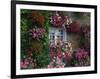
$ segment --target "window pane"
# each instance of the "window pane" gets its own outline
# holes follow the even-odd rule
[[[50,40],[51,42],[55,40],[55,33],[50,33]]]

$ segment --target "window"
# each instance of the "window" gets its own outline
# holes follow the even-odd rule
[[[63,41],[63,30],[59,30],[58,40],[59,39]]]
[[[55,41],[55,33],[50,33],[50,42],[51,42]]]
[[[66,35],[64,30],[62,29],[57,28],[53,28],[50,30],[49,37],[51,43],[54,42],[54,43],[58,40],[65,41],[66,37],[65,35]]]

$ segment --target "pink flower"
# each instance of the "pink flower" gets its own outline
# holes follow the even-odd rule
[[[26,58],[24,61],[24,64],[28,65],[29,63],[29,62]]]
[[[43,28],[34,28],[29,30],[29,35],[33,38],[37,39],[38,40],[42,38],[43,38],[43,37],[45,33],[45,29]]]
[[[21,62],[21,68],[25,68],[24,69],[28,67],[27,64],[25,64],[22,60]]]
[[[55,26],[62,27],[64,22],[63,21],[62,17],[57,13],[59,12],[55,12],[53,16],[51,18],[51,23]]]
[[[56,65],[57,63],[58,65],[62,63],[62,60],[61,59],[57,57],[56,61]]]
[[[83,50],[79,50],[75,55],[77,59],[78,58],[79,60],[86,59],[88,56],[88,52],[87,52]]]
[[[62,52],[59,51],[58,54],[58,56],[61,60],[63,56]]]

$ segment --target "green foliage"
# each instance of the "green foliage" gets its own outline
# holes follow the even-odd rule
[[[49,52],[49,44],[48,46],[49,40],[49,36],[47,35],[49,35],[50,21],[51,12],[49,11],[41,11],[41,14],[44,15],[45,19],[44,27],[46,31],[46,32],[43,39],[41,40],[43,45],[43,50],[44,48],[43,52],[42,52],[37,55],[36,54],[36,58],[38,63],[39,68],[46,68],[50,61]]]
[[[74,17],[77,19],[85,20],[89,19],[90,15],[90,13],[78,12],[74,12]]]
[[[45,22],[43,26],[45,27],[43,27],[46,31],[46,32],[44,36],[44,38],[39,41],[33,40],[31,39],[30,41],[29,32],[29,28],[30,30],[33,26],[34,28],[34,25],[30,20],[28,16],[29,16],[32,11],[33,10],[29,10],[23,9],[21,11],[21,59],[23,59],[27,57],[27,51],[30,47],[31,48],[33,49],[33,57],[32,58],[37,60],[37,68],[44,68],[48,65],[50,60],[49,56],[48,52],[49,54],[49,46],[48,48],[49,38],[48,36],[49,32],[50,22],[49,18],[50,20],[51,12],[49,11],[37,11],[40,12],[45,18]],[[34,51],[35,49],[38,51]]]
[[[28,50],[29,45],[28,32],[28,21],[26,15],[27,17],[27,12],[29,12],[25,10],[21,10],[21,58],[24,58],[26,54],[27,48]]]

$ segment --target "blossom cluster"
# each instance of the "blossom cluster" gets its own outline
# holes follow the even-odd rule
[[[68,46],[66,46],[64,42],[59,41],[58,40],[56,44],[52,43],[50,45],[50,51],[51,61],[49,65],[48,64],[48,68],[63,68],[69,63],[66,63],[67,60],[69,62],[71,59],[71,51],[67,49],[67,47],[71,48]],[[68,45],[68,44],[67,43],[67,45]],[[65,47],[66,47],[66,48],[65,49]],[[67,50],[67,51],[66,52],[66,50]]]
[[[29,30],[29,34],[31,37],[36,39],[39,40],[44,37],[45,31],[45,29],[43,28],[33,28]]]
[[[87,52],[84,50],[81,49],[78,51],[77,52],[75,55],[78,60],[82,60],[87,58],[88,56],[88,52]]]
[[[26,56],[25,56],[23,60],[22,58],[20,65],[21,65],[21,69],[36,68],[37,66],[36,59],[34,59],[32,58],[33,54],[31,50],[29,51],[28,51]]]
[[[90,60],[89,53],[83,49],[77,49],[77,51],[75,51],[71,49],[70,50],[66,47],[69,47],[65,45],[67,44],[61,43],[63,44],[59,44],[59,46],[55,44],[51,44],[50,47],[50,52],[51,60],[48,66],[48,68],[60,68],[72,66],[74,67],[79,66],[85,66],[90,65]],[[69,44],[70,47],[68,48],[71,48],[70,43]]]
[[[26,58],[22,60],[21,61],[21,69],[34,68],[36,68],[37,64],[36,65],[36,61],[29,57],[27,58]]]
[[[72,22],[72,21],[70,17],[65,15],[64,17],[60,16],[60,14],[56,11],[51,18],[51,24],[53,24],[53,26],[62,27],[67,26],[65,25],[69,26]]]
[[[63,21],[62,17],[57,13],[59,12],[55,12],[51,18],[51,22],[54,26],[61,27],[63,25]]]
[[[75,66],[85,66],[90,65],[90,57],[88,52],[82,49],[78,50],[75,54],[75,58],[77,62],[76,64],[75,62]]]

